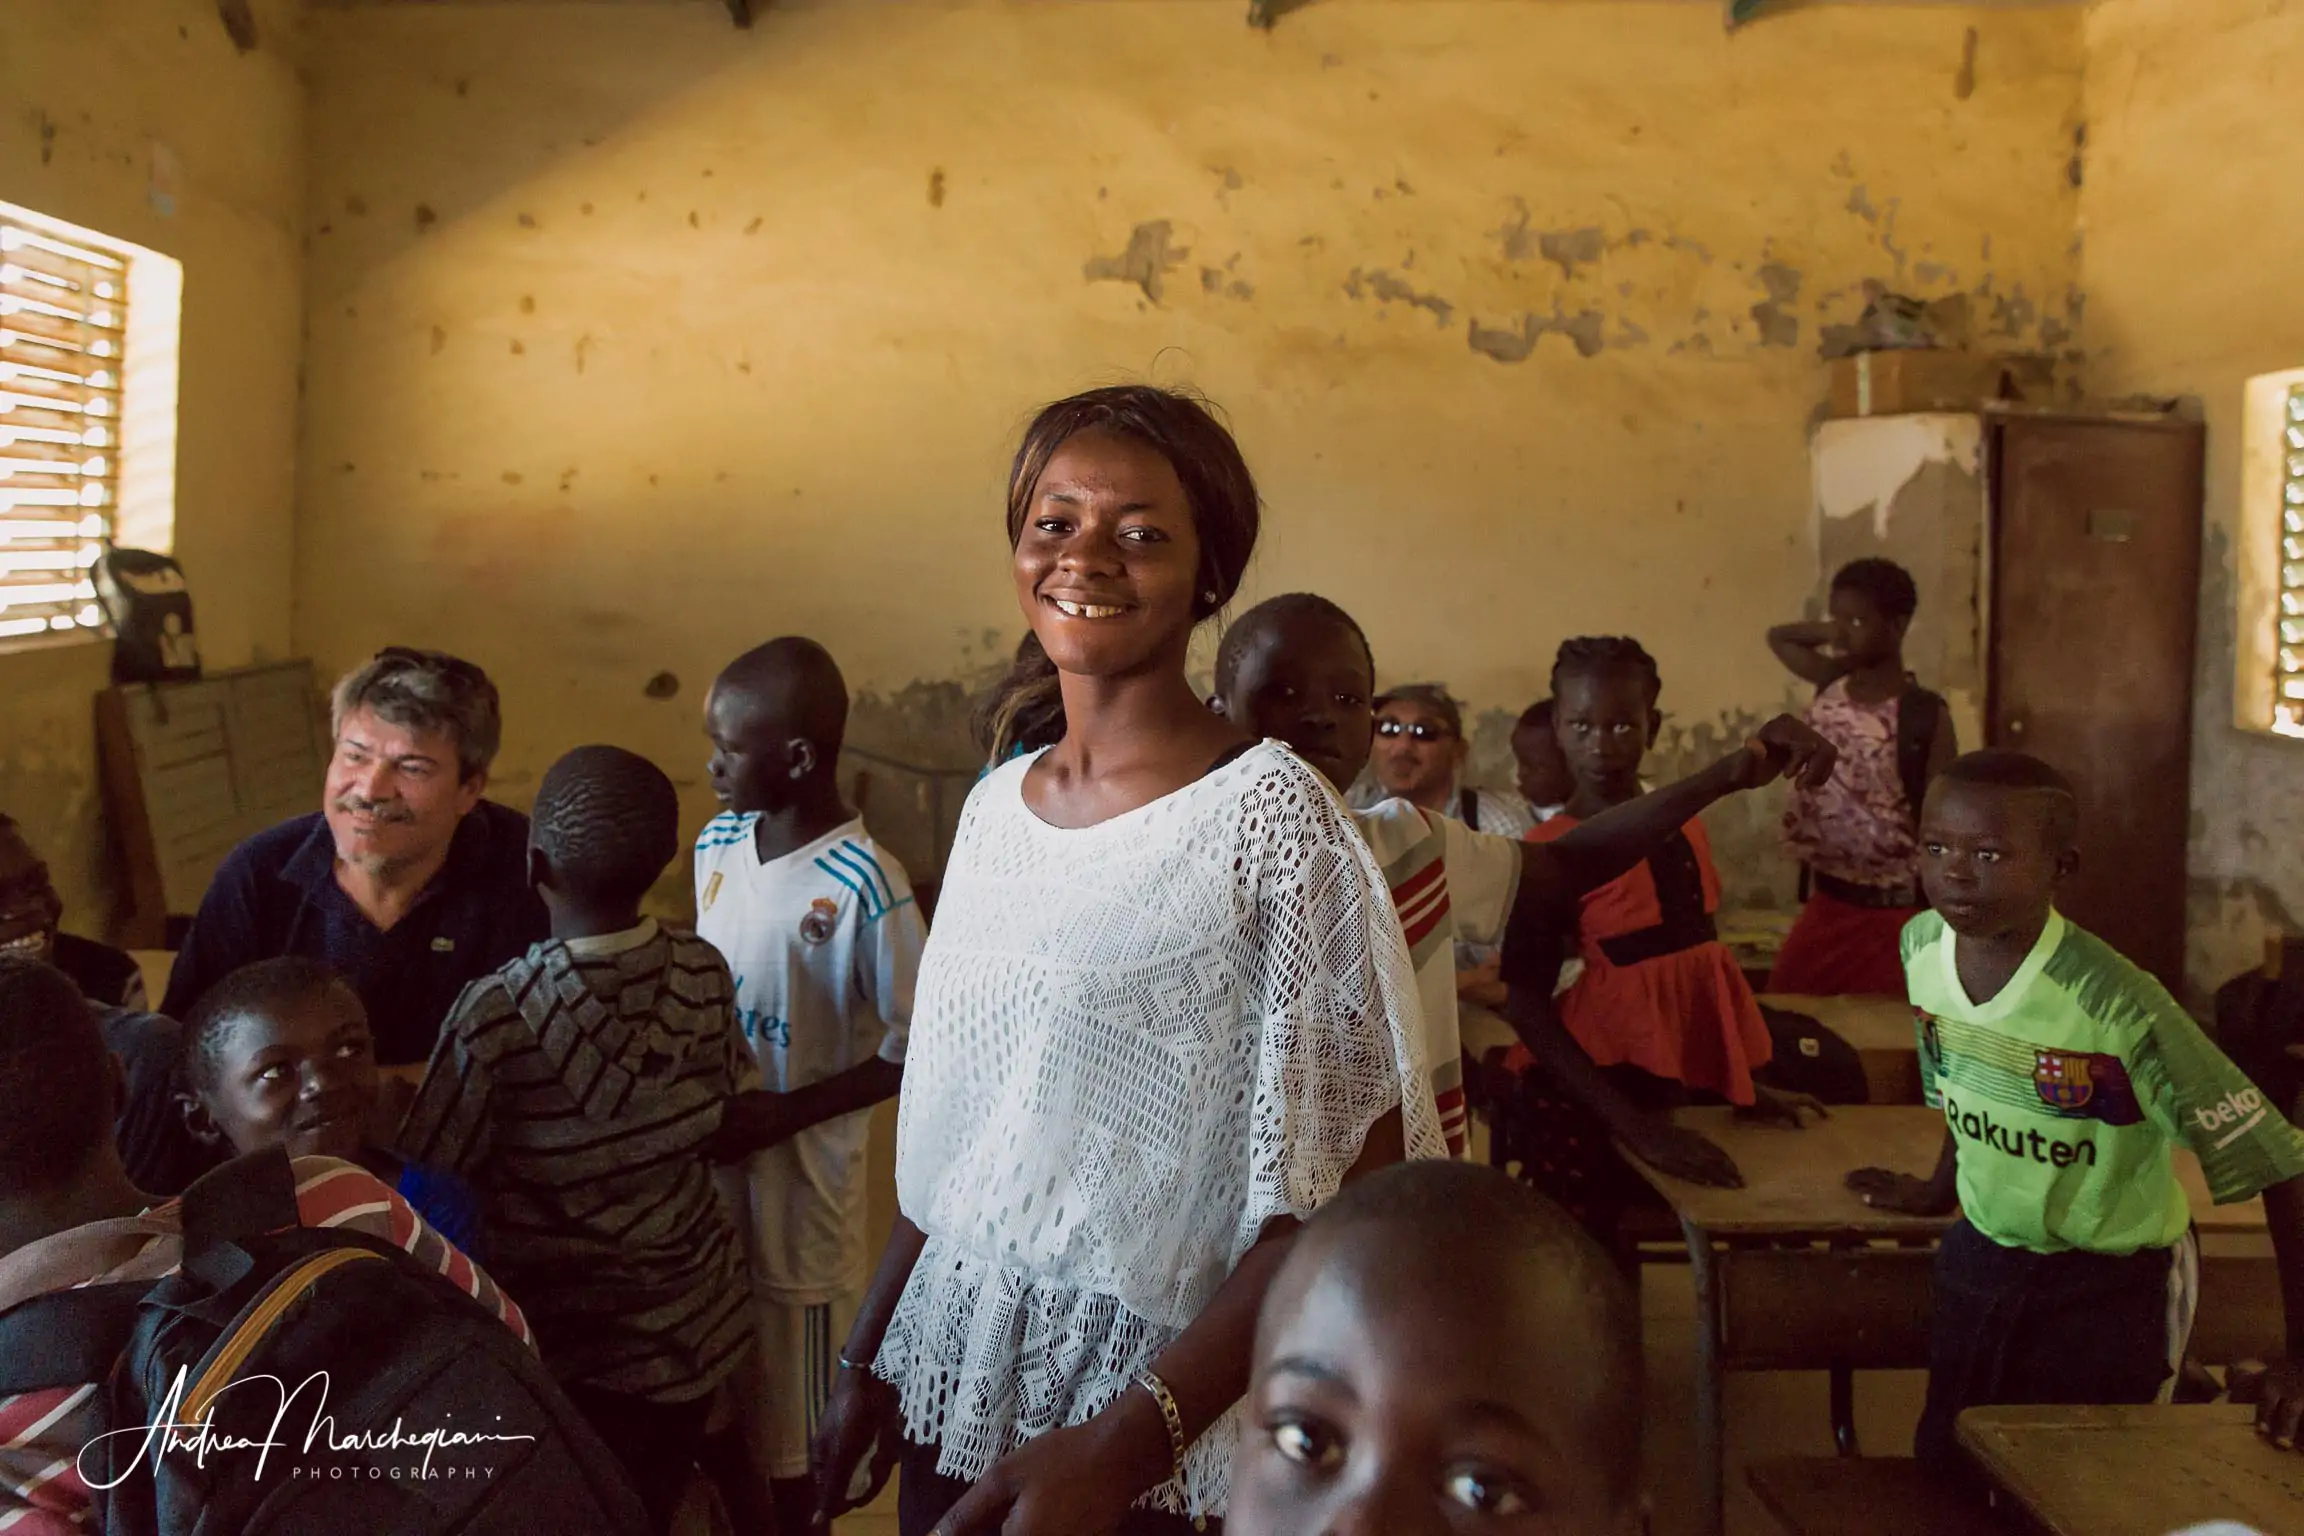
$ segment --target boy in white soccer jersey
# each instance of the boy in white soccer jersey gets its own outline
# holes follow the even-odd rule
[[[789,636],[745,652],[719,675],[706,704],[710,782],[727,810],[704,828],[694,854],[699,933],[721,951],[734,975],[739,1022],[760,1063],[768,1090],[733,1101],[723,1121],[722,1152],[749,1151],[750,1237],[762,1387],[742,1404],[752,1453],[771,1481],[779,1533],[804,1533],[814,1506],[808,1450],[866,1277],[866,1109],[898,1092],[924,925],[904,868],[873,841],[859,817],[841,798],[835,777],[849,705],[844,681],[831,656],[813,641]]]
[[[1427,1037],[1427,1058],[1451,1152],[1464,1154],[1466,1129],[1455,962],[1458,941],[1502,947],[1502,976],[1513,984],[1505,1011],[1515,1030],[1614,1136],[1652,1166],[1701,1183],[1740,1183],[1733,1161],[1709,1140],[1628,1104],[1552,1016],[1548,1000],[1562,957],[1559,937],[1582,893],[1626,871],[1712,801],[1788,772],[1813,783],[1828,775],[1834,758],[1819,736],[1783,717],[1708,769],[1597,818],[1556,842],[1542,845],[1480,831],[1396,797],[1351,813],[1386,874],[1415,968]],[[1366,763],[1375,732],[1373,661],[1364,633],[1341,607],[1315,594],[1294,593],[1260,603],[1230,626],[1218,654],[1212,708],[1246,729],[1284,742],[1342,792]],[[1778,1096],[1769,1109],[1797,1123],[1797,1096]]]
[[[2304,1391],[2304,1137],[2152,978],[2054,910],[2056,887],[2078,867],[2076,795],[2064,775],[2028,754],[1994,749],[1957,758],[1930,787],[1919,821],[1920,875],[1930,906],[1903,929],[1902,957],[1917,1021],[1925,1096],[1946,1114],[1947,1136],[1935,1174],[1925,1179],[1881,1168],[1857,1169],[1846,1182],[1871,1205],[1923,1214],[1961,1213],[1936,1256],[1929,1392],[1914,1446],[1921,1462],[1946,1473],[1960,1470],[1955,1424],[1963,1409],[1984,1404],[2146,1404],[2165,1394],[2183,1357],[2197,1295],[2197,1245],[2171,1153],[2179,1142],[2197,1154],[2212,1198],[2228,1204],[2262,1193],[2286,1306],[2288,1355],[2259,1384],[2259,1427],[2277,1443],[2296,1443]]]

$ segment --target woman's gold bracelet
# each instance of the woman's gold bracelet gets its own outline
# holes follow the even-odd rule
[[[1156,1372],[1148,1368],[1139,1372],[1134,1381],[1153,1398],[1158,1407],[1168,1434],[1171,1450],[1172,1476],[1181,1488],[1184,1481],[1185,1459],[1188,1448],[1180,1409],[1170,1388]],[[1205,1529],[1204,1521],[1195,1520],[1196,1528]]]

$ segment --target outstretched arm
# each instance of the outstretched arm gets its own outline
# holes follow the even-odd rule
[[[809,1085],[786,1092],[755,1090],[732,1096],[724,1107],[721,1128],[706,1146],[706,1156],[718,1161],[731,1161],[786,1140],[804,1130],[876,1104],[895,1095],[901,1086],[903,1066],[876,1057]]]
[[[1769,649],[1793,674],[1821,688],[1835,681],[1848,670],[1846,664],[1829,655],[1825,648],[1834,638],[1833,625],[1821,622],[1802,622],[1775,626],[1767,634]]]
[[[1591,818],[1553,842],[1528,845],[1518,900],[1556,904],[1572,900],[1624,873],[1656,850],[1691,819],[1727,795],[1759,787],[1788,774],[1810,789],[1827,782],[1836,763],[1836,749],[1816,732],[1791,716],[1780,716],[1766,723],[1738,749],[1697,773]]]

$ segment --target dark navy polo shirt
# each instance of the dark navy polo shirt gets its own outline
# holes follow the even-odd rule
[[[253,961],[291,954],[321,959],[346,975],[366,1006],[382,1064],[425,1062],[451,1005],[467,983],[491,973],[550,933],[546,911],[527,883],[527,817],[484,799],[459,823],[444,866],[397,925],[380,931],[335,882],[335,844],[321,812],[299,817],[249,839],[228,855],[210,885],[172,970],[163,1013],[182,1019],[205,991],[229,972]]]

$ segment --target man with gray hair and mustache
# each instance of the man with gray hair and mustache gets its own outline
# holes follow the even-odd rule
[[[479,667],[444,653],[393,646],[380,651],[337,683],[332,702],[333,752],[326,774],[323,809],[257,834],[228,855],[208,889],[172,972],[163,1012],[182,1018],[206,990],[241,965],[289,954],[324,960],[349,980],[368,1012],[380,1064],[425,1062],[448,1010],[468,982],[490,974],[549,933],[548,919],[527,881],[528,818],[482,797],[501,734],[498,691]]]

